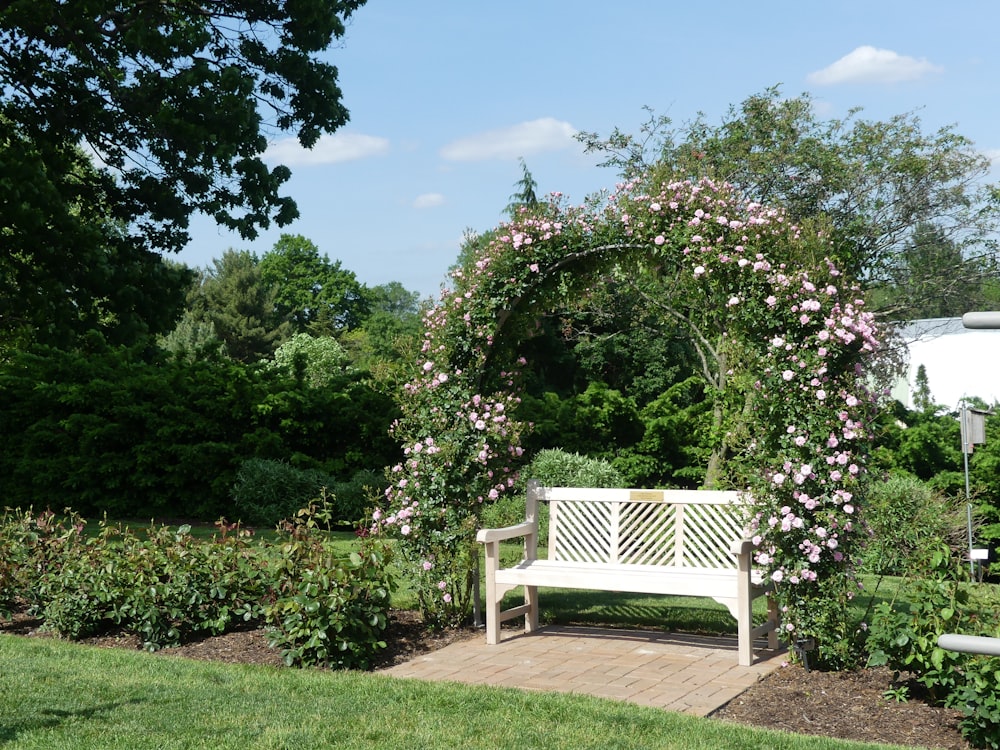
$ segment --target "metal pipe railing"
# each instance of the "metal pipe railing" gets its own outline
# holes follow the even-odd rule
[[[973,636],[958,634],[942,634],[938,639],[938,646],[946,650],[966,653],[996,656],[1000,656],[1000,638],[980,636]]]

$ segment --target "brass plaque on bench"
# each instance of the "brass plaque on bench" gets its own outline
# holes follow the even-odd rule
[[[665,499],[663,491],[651,490],[632,490],[629,494],[630,501],[653,502],[663,502]]]

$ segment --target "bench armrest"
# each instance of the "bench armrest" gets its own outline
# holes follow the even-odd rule
[[[493,529],[481,529],[477,532],[476,541],[483,543],[490,543],[525,536],[536,531],[537,527],[535,523],[529,522],[523,522],[516,525]]]
[[[747,539],[739,540],[733,542],[730,547],[730,552],[734,555],[738,557],[746,555],[750,555],[754,547],[753,542]]]

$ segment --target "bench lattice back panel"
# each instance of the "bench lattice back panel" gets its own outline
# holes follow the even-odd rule
[[[568,562],[730,569],[736,567],[736,558],[729,552],[732,542],[744,537],[744,524],[737,492],[672,493],[668,491],[601,491],[600,497],[588,490],[575,491],[579,496],[568,494],[574,491],[559,488],[559,495],[547,497],[550,503],[549,559]]]

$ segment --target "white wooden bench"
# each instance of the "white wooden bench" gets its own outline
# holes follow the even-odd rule
[[[566,588],[709,597],[725,605],[738,622],[738,664],[748,666],[753,662],[753,640],[767,633],[769,648],[777,648],[778,610],[771,598],[765,623],[753,628],[751,617],[752,601],[770,590],[751,567],[752,542],[745,537],[739,492],[688,490],[586,489],[544,487],[533,481],[528,484],[525,522],[511,527],[479,530],[476,540],[485,544],[486,612],[487,644],[500,643],[500,623],[524,615],[526,634],[538,629],[538,587]],[[500,567],[500,542],[524,537],[523,559],[511,568]],[[538,559],[538,502],[549,502],[548,559]],[[501,611],[502,596],[520,585],[524,590],[524,604]]]

